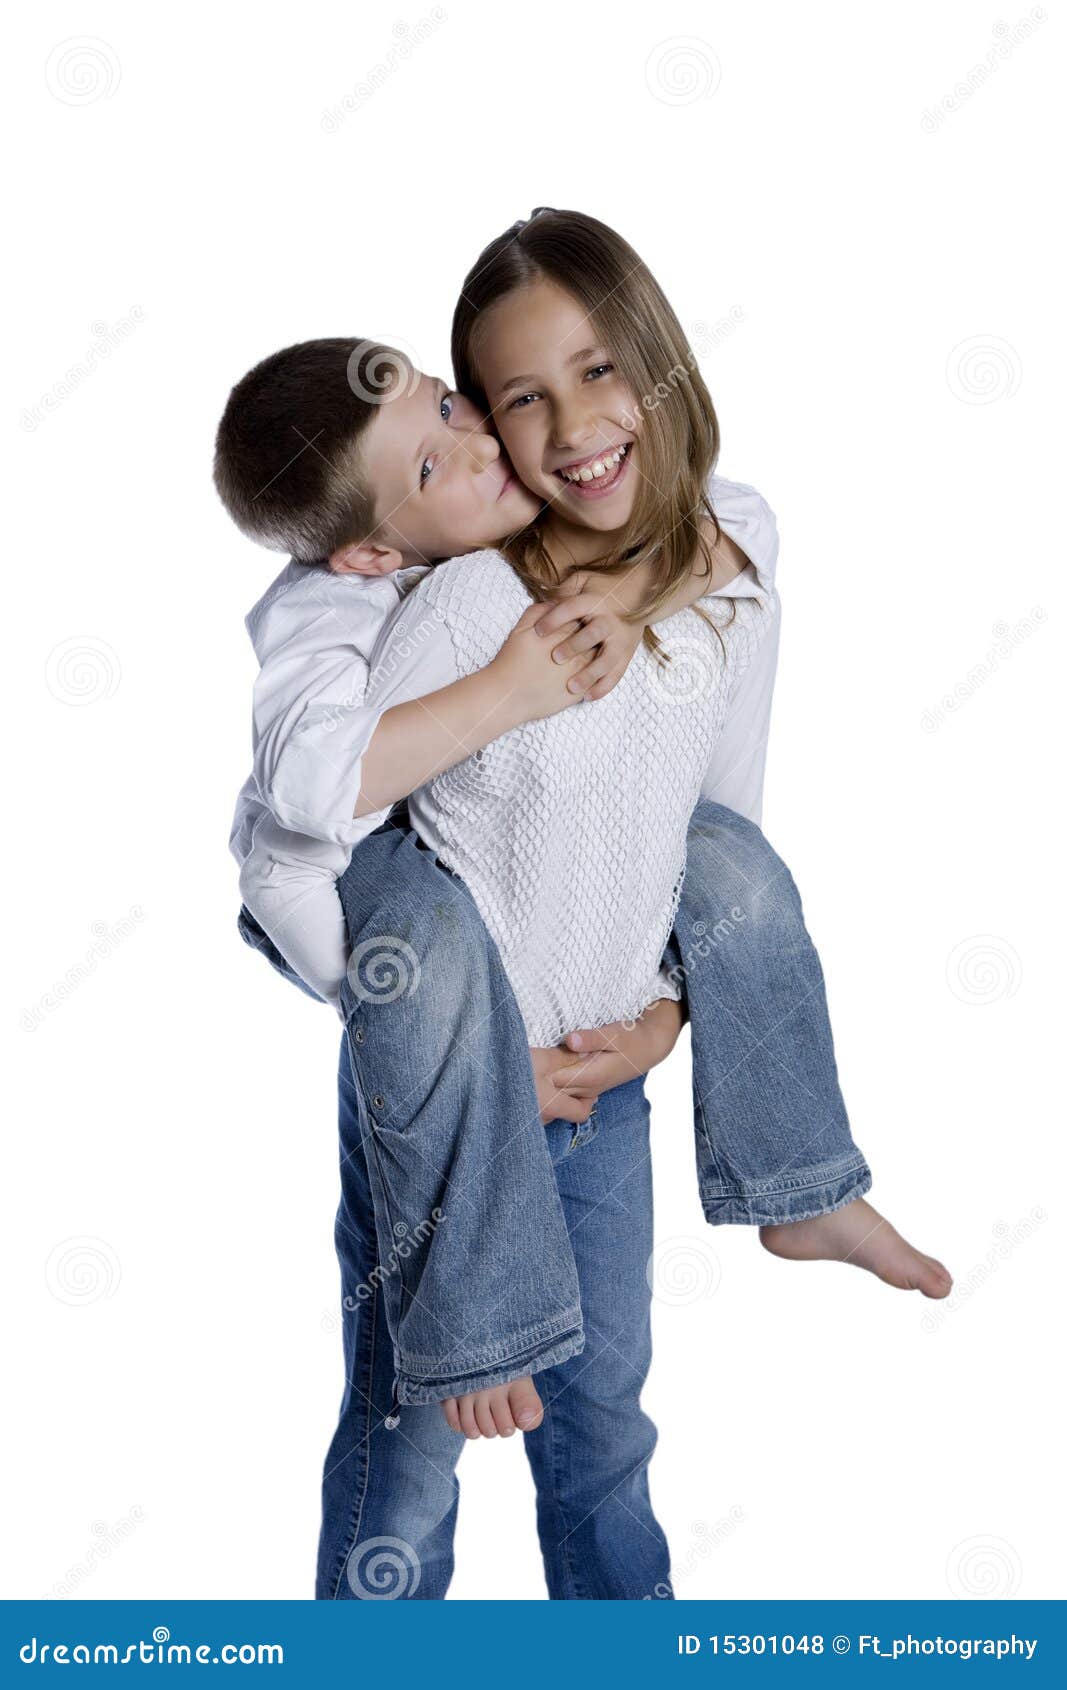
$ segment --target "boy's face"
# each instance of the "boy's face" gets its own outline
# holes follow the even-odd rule
[[[538,500],[517,480],[496,438],[486,430],[484,418],[469,400],[449,389],[444,381],[412,371],[402,393],[384,403],[365,435],[360,458],[367,484],[375,490],[377,528],[375,541],[401,552],[405,563],[424,563],[495,545],[527,524],[539,510]]]

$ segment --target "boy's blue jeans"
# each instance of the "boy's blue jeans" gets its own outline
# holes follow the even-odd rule
[[[393,1344],[396,1402],[421,1405],[560,1365],[583,1348],[582,1296],[545,1128],[540,1121],[525,1029],[497,952],[468,890],[404,824],[387,823],[361,844],[339,886],[354,956],[342,997],[352,1078],[377,1232],[375,1282],[350,1295],[363,1304],[377,1290]],[[838,1083],[821,970],[792,877],[755,825],[718,805],[701,802],[690,821],[684,890],[666,959],[683,985],[691,1025],[697,1173],[704,1213],[711,1224],[789,1222],[836,1209],[870,1189],[871,1175],[852,1138]]]
[[[549,1596],[554,1600],[670,1598],[667,1543],[650,1507],[647,1472],[656,1432],[638,1402],[651,1355],[647,1264],[653,1243],[648,1111],[640,1078],[602,1095],[593,1119],[579,1129],[559,1120],[537,1128],[545,1145],[580,1284],[586,1339],[584,1351],[538,1374],[545,1421],[523,1440],[537,1490],[537,1519]],[[466,1440],[450,1430],[437,1404],[402,1408],[396,1429],[389,1430],[395,1369],[367,1163],[363,1112],[344,1043],[338,1079],[343,1192],[336,1230],[345,1300],[344,1335],[346,1382],[339,1422],[325,1465],[316,1597],[328,1600],[443,1599],[451,1580],[458,1493],[455,1467]],[[530,1251],[515,1239],[520,1263]]]

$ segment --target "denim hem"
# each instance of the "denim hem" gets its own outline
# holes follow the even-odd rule
[[[401,1405],[416,1406],[439,1402],[447,1398],[493,1388],[561,1364],[584,1349],[584,1332],[580,1321],[549,1347],[519,1353],[506,1360],[500,1360],[488,1371],[428,1380],[424,1377],[415,1378],[399,1368],[396,1377],[397,1400]]]
[[[873,1184],[870,1168],[861,1160],[810,1171],[821,1176],[817,1179],[808,1178],[804,1184],[769,1189],[762,1183],[754,1183],[747,1192],[742,1186],[726,1191],[712,1189],[700,1191],[705,1218],[710,1225],[768,1225],[793,1223],[835,1211],[868,1192]]]

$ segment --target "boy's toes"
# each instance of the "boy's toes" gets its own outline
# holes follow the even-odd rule
[[[482,1392],[476,1394],[474,1398],[474,1414],[478,1429],[482,1436],[489,1438],[496,1438],[497,1432],[492,1410],[492,1392]]]
[[[949,1294],[953,1283],[952,1276],[942,1263],[931,1257],[925,1256],[920,1258],[922,1266],[916,1280],[917,1288],[928,1297],[936,1299],[943,1298]]]
[[[475,1416],[475,1399],[472,1394],[458,1398],[458,1411],[460,1423],[460,1429],[464,1436],[472,1440],[477,1439],[482,1435]]]
[[[538,1393],[531,1379],[527,1378],[513,1383],[509,1389],[509,1408],[515,1424],[521,1431],[528,1432],[537,1428],[543,1420],[543,1407]]]
[[[442,1400],[441,1406],[447,1423],[452,1430],[457,1433],[462,1432],[458,1403],[454,1397]]]
[[[512,1413],[509,1400],[510,1392],[507,1386],[493,1393],[491,1401],[493,1418],[497,1433],[502,1437],[511,1437],[517,1429]]]

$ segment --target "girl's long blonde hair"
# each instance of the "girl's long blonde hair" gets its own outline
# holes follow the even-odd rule
[[[500,299],[544,276],[579,301],[634,397],[634,416],[621,421],[640,430],[640,482],[629,522],[606,556],[582,568],[615,575],[647,562],[652,583],[630,620],[647,622],[690,573],[699,554],[710,577],[713,556],[702,526],[710,521],[717,545],[722,534],[706,488],[718,457],[720,434],[713,403],[679,322],[656,279],[628,243],[604,223],[578,212],[539,207],[527,221],[518,223],[487,245],[465,279],[452,321],[452,360],[457,387],[489,409],[478,369],[478,335],[486,312]],[[502,548],[531,594],[540,599],[559,586],[559,575],[545,551],[541,517]],[[646,628],[645,641],[655,654],[663,651],[656,636]]]

